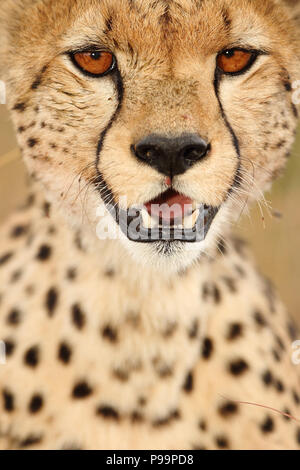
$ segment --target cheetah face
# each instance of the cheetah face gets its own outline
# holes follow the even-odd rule
[[[9,100],[25,160],[31,172],[42,183],[50,198],[70,216],[73,225],[85,229],[87,225],[96,232],[98,205],[110,212],[109,223],[112,228],[120,227],[121,240],[138,260],[147,263],[158,261],[182,268],[209,251],[216,241],[240,215],[250,200],[256,198],[283,168],[294,138],[298,112],[292,100],[292,82],[299,77],[299,39],[285,25],[293,20],[291,11],[284,1],[245,1],[243,11],[236,7],[238,2],[226,0],[189,0],[155,1],[103,0],[96,6],[93,0],[32,2],[24,0],[22,11],[8,0],[6,14],[15,15],[14,27],[7,32],[0,58],[5,69]]]

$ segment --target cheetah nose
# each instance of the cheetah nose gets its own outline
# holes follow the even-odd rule
[[[161,173],[171,178],[177,175],[183,174],[190,168],[206,156],[210,150],[211,146],[197,134],[185,134],[181,136],[172,138],[153,134],[146,137],[131,147],[131,149],[136,158],[146,164],[147,164]]]

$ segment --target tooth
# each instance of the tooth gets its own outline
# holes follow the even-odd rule
[[[158,222],[155,221],[149,214],[145,209],[142,209],[141,214],[142,214],[142,218],[144,227],[148,229],[155,228],[158,226]]]
[[[190,216],[186,216],[184,219],[184,228],[192,229],[195,225],[199,216],[200,212],[199,209],[196,209]]]

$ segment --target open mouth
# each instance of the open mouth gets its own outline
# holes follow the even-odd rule
[[[140,242],[177,241],[186,242],[199,242],[204,240],[217,213],[219,208],[197,203],[188,197],[179,193],[172,189],[170,189],[156,198],[141,206],[133,206],[127,210],[120,210],[119,216],[117,221],[123,232],[131,241]]]

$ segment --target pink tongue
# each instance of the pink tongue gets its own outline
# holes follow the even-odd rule
[[[171,189],[154,200],[149,202],[145,206],[147,209],[148,213],[152,216],[163,219],[167,219],[167,220],[180,218],[181,219],[188,213],[192,213],[192,207],[193,201],[189,198],[178,193],[172,190]]]

